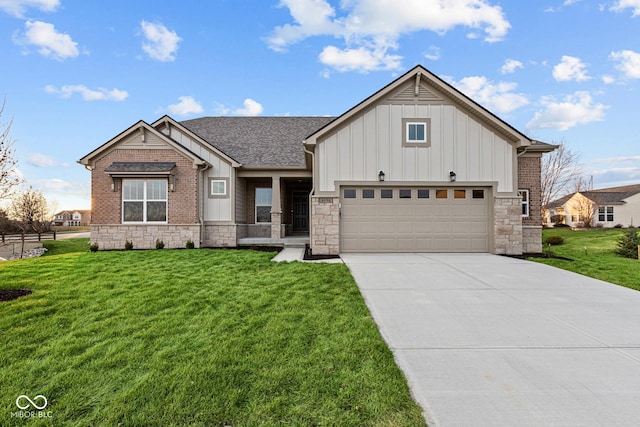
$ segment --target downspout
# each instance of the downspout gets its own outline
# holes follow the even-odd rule
[[[303,141],[303,151],[311,156],[312,174],[312,188],[310,192],[308,197],[309,201],[309,237],[310,249],[311,245],[313,233],[312,208],[312,197],[315,192],[315,157],[314,152],[308,150],[306,146]]]
[[[199,246],[201,248],[203,243],[205,234],[203,214],[204,206],[204,194],[206,194],[207,188],[206,186],[205,171],[212,167],[205,163],[203,168],[200,171],[200,175],[202,182],[202,191],[197,191],[198,203],[198,219],[200,237],[199,238]]]

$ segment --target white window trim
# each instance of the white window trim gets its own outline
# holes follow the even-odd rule
[[[121,193],[121,220],[122,224],[167,224],[168,222],[168,181],[155,178],[136,178],[130,180],[141,180],[144,182],[143,199],[124,199],[124,193]],[[165,221],[147,221],[147,202],[151,201],[156,202],[165,202]],[[166,188],[165,193],[167,196],[165,199],[147,199],[147,184],[149,180],[154,180],[165,181]],[[125,221],[125,207],[124,209],[125,202],[142,202],[143,206],[143,221]],[[124,182],[128,179],[122,179],[121,191],[124,192]]]
[[[518,189],[518,194],[521,199],[521,205],[526,208],[525,209],[525,213],[521,214],[521,217],[526,218],[530,217],[530,194],[529,190],[524,189],[520,189],[519,191]],[[523,200],[522,197],[523,194],[526,194],[526,200]]]
[[[431,141],[430,135],[431,129],[431,119],[427,118],[402,118],[402,143],[403,147],[430,147]],[[409,140],[409,127],[412,125],[420,125],[424,126],[424,139]]]
[[[228,194],[228,180],[225,178],[210,178],[209,183],[209,196],[213,198],[218,197],[226,197]],[[223,192],[214,192],[213,187],[214,183],[223,183],[224,188]]]
[[[408,121],[410,122],[406,122],[406,127],[405,131],[406,133],[406,137],[405,142],[408,143],[426,143],[427,141],[427,124],[426,122],[418,121]],[[412,126],[421,126],[423,127],[423,131],[424,137],[421,139],[410,139],[410,127]]]
[[[615,220],[615,213],[614,206],[608,205],[604,205],[606,206],[602,206],[598,207],[598,222],[614,222]],[[608,220],[609,215],[611,215],[612,220]],[[604,219],[600,219],[601,215]]]
[[[260,189],[268,189],[272,191],[274,190],[270,187],[256,187],[255,190],[256,197],[255,198],[254,220],[255,224],[268,225],[272,223],[272,221],[266,222],[258,222],[258,216],[257,211],[259,206],[269,206],[272,211],[273,207],[271,201],[268,205],[264,204],[258,204],[257,195],[257,190]]]

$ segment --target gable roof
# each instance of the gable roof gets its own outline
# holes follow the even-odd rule
[[[504,136],[518,148],[531,146],[533,143],[531,139],[467,96],[454,87],[420,65],[418,65],[412,69],[358,104],[325,126],[308,135],[303,143],[314,146],[323,135],[341,126],[355,116],[381,100],[406,83],[413,81],[418,85],[424,83],[446,96],[449,101],[453,102],[456,106],[485,124],[491,127]],[[551,145],[547,151],[552,151],[556,147]]]
[[[208,163],[201,157],[156,129],[144,121],[140,120],[110,140],[100,146],[80,159],[77,162],[86,166],[92,166],[96,159],[103,155],[107,151],[115,147],[120,142],[134,133],[139,132],[143,135],[147,132],[151,133],[193,161],[194,165],[208,165]]]
[[[625,199],[637,194],[640,193],[640,184],[639,184],[625,186],[613,187],[594,190],[580,191],[579,193],[593,202],[598,205],[620,205],[625,203]],[[545,208],[555,208],[563,205],[576,194],[575,192],[570,194],[549,203]]]
[[[241,163],[243,167],[305,167],[305,157],[302,142],[306,136],[332,121],[335,117],[224,117],[206,117],[182,121],[180,124],[214,147]]]

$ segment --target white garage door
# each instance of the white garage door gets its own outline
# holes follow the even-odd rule
[[[388,187],[341,187],[341,252],[489,252],[489,188],[433,187],[392,188]]]

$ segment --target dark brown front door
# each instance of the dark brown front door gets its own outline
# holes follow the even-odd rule
[[[293,193],[293,232],[309,232],[309,224],[308,226],[309,217],[308,213],[309,203],[308,195],[305,193]]]

